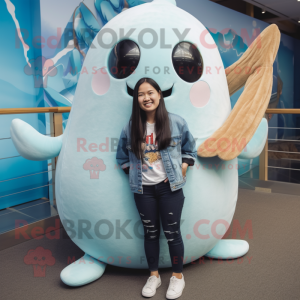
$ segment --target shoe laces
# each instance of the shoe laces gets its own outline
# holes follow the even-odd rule
[[[155,281],[157,277],[155,276],[156,275],[152,276],[148,278],[149,282]]]
[[[148,287],[152,287],[154,282],[156,281],[156,278],[159,279],[154,275],[148,278],[146,286]]]
[[[170,280],[170,284],[169,289],[175,291],[176,291],[177,283],[178,283],[178,279],[174,276],[172,276]]]

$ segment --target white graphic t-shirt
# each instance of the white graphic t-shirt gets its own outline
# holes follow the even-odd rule
[[[161,156],[160,152],[157,150],[158,148],[157,144],[155,130],[154,132],[155,127],[155,123],[151,124],[147,122],[147,129],[146,142],[147,143],[143,144],[144,148],[144,159],[146,163],[142,167],[142,184],[147,185],[153,185],[158,183],[162,181],[167,178],[167,174],[164,167]]]

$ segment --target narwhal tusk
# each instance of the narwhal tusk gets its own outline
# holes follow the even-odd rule
[[[273,77],[273,63],[276,57],[280,41],[280,33],[277,25],[273,24],[265,29],[252,43],[240,59],[235,63],[226,69],[227,79],[230,96],[245,85],[245,89],[239,98],[228,118],[220,128],[214,132],[214,134],[200,145],[197,150],[197,154],[202,157],[209,157],[218,156],[224,160],[230,160],[238,156],[251,139],[259,125],[267,108],[270,99]]]

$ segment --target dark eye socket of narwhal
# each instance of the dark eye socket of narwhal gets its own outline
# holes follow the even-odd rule
[[[109,71],[112,76],[117,79],[122,79],[126,78],[132,74],[138,65],[140,58],[140,50],[137,44],[130,40],[123,40],[115,45],[110,54],[108,61],[108,65]]]
[[[164,98],[169,97],[172,93],[174,84],[170,89],[163,91],[162,92]],[[128,86],[128,83],[127,86],[127,91],[129,95],[133,97],[134,90]]]
[[[181,42],[175,46],[172,53],[172,57],[173,65],[179,77],[185,81],[190,82],[195,82],[201,78],[203,71],[203,60],[201,55],[197,47],[191,43],[187,42]]]

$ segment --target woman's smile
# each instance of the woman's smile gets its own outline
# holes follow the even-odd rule
[[[146,102],[144,105],[148,108],[152,106],[153,102],[154,101],[149,101],[151,102]]]

